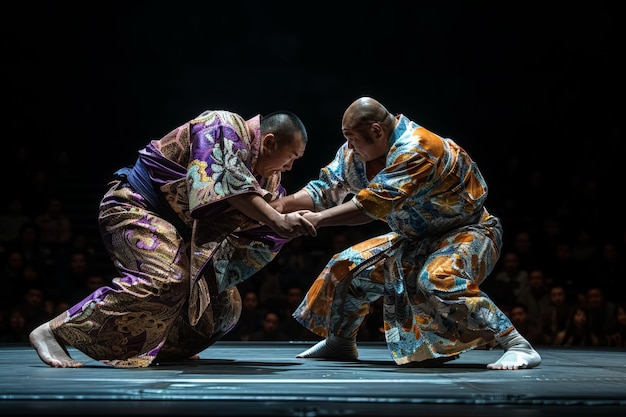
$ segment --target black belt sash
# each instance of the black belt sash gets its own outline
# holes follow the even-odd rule
[[[138,158],[134,166],[122,168],[115,172],[116,177],[126,179],[133,189],[138,193],[144,197],[147,202],[150,209],[175,226],[181,235],[187,237],[191,230],[189,226],[179,217],[165,200],[150,177],[149,173],[145,164]]]

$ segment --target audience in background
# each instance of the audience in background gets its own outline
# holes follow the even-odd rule
[[[577,304],[570,309],[567,323],[565,329],[557,333],[554,338],[553,345],[558,346],[569,346],[586,347],[601,346],[606,344],[598,335],[594,333],[588,319],[589,315],[587,307]]]
[[[505,309],[510,309],[513,304],[516,304],[519,296],[527,291],[528,283],[528,271],[522,268],[520,262],[518,253],[512,250],[503,253],[496,266],[494,273],[487,279],[483,282],[482,287],[495,303]]]
[[[585,293],[586,306],[588,313],[588,319],[589,325],[593,333],[597,335],[604,340],[611,334],[617,330],[617,306],[614,302],[607,300],[603,290],[591,283]]]
[[[516,156],[511,156],[490,191],[490,210],[502,218],[505,232],[503,251],[496,270],[480,285],[509,315],[521,333],[535,345],[626,347],[626,309],[620,296],[626,291],[626,227],[618,215],[601,215],[603,225],[599,224],[597,201],[608,185],[573,170],[555,186],[551,176],[534,166],[525,167]],[[81,195],[78,202],[75,186],[62,188],[58,177],[68,174],[46,171],[46,164],[38,164],[38,168],[27,172],[28,193],[12,186],[0,212],[0,343],[28,343],[28,335],[34,326],[57,314],[93,289],[107,283],[109,263],[100,241],[94,214],[85,214],[85,207],[96,207],[101,189],[97,186],[91,195]],[[363,229],[353,228],[349,233],[340,227],[322,230],[316,238],[306,236],[291,240],[274,261],[258,274],[240,285],[243,309],[238,325],[222,340],[287,340],[318,340],[316,336],[296,323],[290,315],[329,258],[363,237],[349,235],[359,232],[363,235],[379,234],[387,226],[382,222]],[[360,340],[384,341],[380,303],[375,301],[358,336]],[[46,158],[20,143],[13,152],[16,158],[32,161]],[[279,333],[269,336],[269,330],[278,326]],[[605,170],[614,165],[604,164],[601,168]],[[90,184],[83,184],[81,189],[90,189]]]
[[[255,331],[250,334],[249,341],[285,341],[289,340],[289,336],[282,330],[280,319],[280,315],[277,311],[269,310],[264,313],[261,329]]]
[[[250,339],[251,334],[256,332],[262,329],[262,325],[264,312],[260,307],[259,298],[257,292],[252,289],[248,289],[242,293],[242,308],[241,315],[239,320],[230,332],[225,335],[221,340],[229,340],[246,341]]]
[[[546,345],[546,341],[540,325],[535,321],[532,318],[529,314],[528,308],[523,304],[514,304],[510,310],[510,318],[515,327],[521,335],[525,337],[528,341],[534,345]]]
[[[553,284],[548,291],[549,297],[549,305],[542,310],[539,320],[541,324],[545,342],[549,345],[553,343],[557,334],[565,329],[567,325],[571,306],[566,296],[564,287],[559,284]]]
[[[548,290],[548,280],[545,275],[543,269],[535,268],[528,271],[528,284],[519,294],[516,299],[517,303],[525,306],[529,317],[529,321],[536,325],[540,325],[539,321],[544,310],[549,306],[550,302]]]
[[[608,346],[612,346],[622,348],[626,348],[626,302],[622,302],[617,305],[616,312],[615,310],[616,316],[617,326],[615,331],[608,335]]]

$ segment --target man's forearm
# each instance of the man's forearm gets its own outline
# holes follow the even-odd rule
[[[314,206],[313,201],[308,193],[302,189],[293,194],[280,198],[274,201],[270,202],[270,205],[278,211],[282,213],[287,213],[296,211],[301,210],[314,210]]]
[[[343,225],[349,226],[356,225],[365,224],[373,221],[374,219],[356,206],[352,201],[349,201],[340,205],[312,214],[313,220],[316,227],[340,226]]]
[[[227,201],[235,208],[247,216],[268,226],[282,237],[291,238],[299,236],[304,234],[314,236],[317,234],[315,228],[311,222],[304,218],[300,212],[296,213],[288,213],[284,214],[278,211],[264,200],[260,195],[253,193],[249,193],[230,197]]]
[[[265,224],[274,224],[279,220],[280,214],[263,199],[260,195],[251,193],[232,196],[227,200],[233,207],[247,216],[255,220]]]

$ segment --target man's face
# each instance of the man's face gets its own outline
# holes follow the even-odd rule
[[[257,308],[258,304],[258,299],[255,293],[246,293],[244,296],[242,303],[245,310],[253,310]]]
[[[268,314],[267,314],[264,320],[263,325],[267,333],[272,333],[278,330],[279,326],[279,319],[277,315],[270,313]]]
[[[521,308],[516,308],[511,309],[511,321],[516,324],[518,324],[525,323],[527,319],[527,314],[525,310]]]
[[[565,293],[563,288],[561,287],[555,287],[551,289],[550,294],[550,298],[551,302],[555,305],[562,305],[565,301]]]
[[[273,134],[266,134],[262,139],[262,147],[255,169],[256,173],[264,177],[269,177],[278,172],[282,172],[291,171],[294,161],[302,157],[306,149],[306,145],[302,139],[301,134],[289,141],[283,140],[280,145]]]
[[[593,309],[599,308],[603,305],[604,299],[603,293],[600,289],[592,288],[588,290],[587,294],[587,298],[588,306]]]
[[[303,296],[302,291],[298,288],[290,288],[287,292],[287,296],[286,296],[288,304],[288,305],[293,306],[298,306],[302,300]]]
[[[348,143],[348,147],[353,150],[356,155],[361,161],[366,162],[374,160],[386,155],[387,149],[386,141],[376,138],[375,132],[370,129],[354,130],[343,128],[343,134]]]

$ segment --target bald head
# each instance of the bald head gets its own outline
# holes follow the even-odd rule
[[[382,158],[386,155],[390,138],[395,128],[396,123],[396,119],[384,106],[374,99],[369,97],[361,97],[350,104],[344,113],[342,121],[342,132],[347,141],[348,148],[353,150],[356,156],[362,161],[367,162]]]
[[[368,128],[374,123],[379,123],[386,131],[392,131],[395,126],[395,120],[392,114],[378,101],[370,97],[361,97],[356,100],[348,107],[344,113],[342,121],[342,130],[349,130],[360,131]]]

